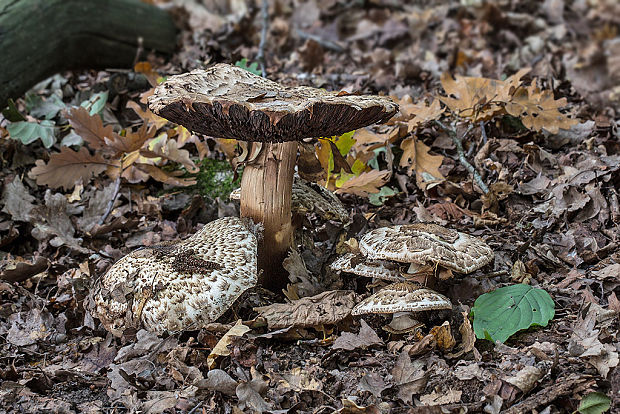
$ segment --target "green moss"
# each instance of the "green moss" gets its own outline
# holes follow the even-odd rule
[[[219,197],[226,200],[231,192],[240,185],[240,178],[233,182],[234,173],[229,163],[223,160],[217,160],[205,158],[200,165],[200,171],[196,174],[197,183],[195,188],[204,196],[212,198]]]

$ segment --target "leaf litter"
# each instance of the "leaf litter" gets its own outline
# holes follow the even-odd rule
[[[202,223],[237,212],[235,204],[192,194],[200,160],[242,158],[238,143],[196,136],[151,113],[144,105],[150,90],[119,92],[118,99],[106,95],[111,72],[67,72],[37,86],[31,94],[14,102],[11,118],[0,118],[1,185],[0,212],[0,356],[3,360],[0,405],[9,412],[222,412],[393,413],[439,408],[444,412],[573,412],[590,404],[620,408],[618,225],[620,221],[618,119],[618,23],[616,2],[467,3],[437,2],[427,6],[373,2],[372,6],[335,0],[285,1],[270,5],[265,55],[268,76],[274,80],[335,90],[377,92],[392,96],[401,112],[386,124],[305,144],[299,174],[337,193],[352,217],[346,226],[311,215],[303,218],[295,238],[298,249],[286,261],[291,280],[285,294],[250,292],[216,323],[200,331],[159,337],[142,330],[123,340],[112,339],[86,307],[91,281],[132,248],[188,237]],[[415,329],[393,334],[384,329],[390,319],[379,315],[351,318],[351,307],[382,284],[346,274],[333,275],[328,268],[348,240],[376,227],[427,220],[483,237],[496,253],[495,263],[471,275],[438,281],[438,288],[456,304],[451,312],[413,315]],[[196,2],[159,0],[184,20],[180,50],[167,61],[145,53],[133,71],[155,86],[164,75],[192,70],[207,62],[244,62],[250,69],[258,51],[262,19],[255,4],[247,1]],[[546,290],[555,302],[556,314],[547,327],[533,327],[513,335],[502,344],[474,338],[470,311],[477,296],[517,282]],[[490,190],[485,195],[462,158],[474,167]],[[462,151],[437,121],[457,132]]]

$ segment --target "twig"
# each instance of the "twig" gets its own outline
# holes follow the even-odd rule
[[[485,125],[484,121],[480,121],[481,136],[482,136],[483,141],[483,145],[487,143],[488,139],[485,128]]]
[[[262,25],[261,36],[258,53],[256,59],[260,65],[261,69],[261,75],[266,78],[265,51],[269,23],[269,5],[268,0],[263,0],[261,9],[262,19]]]
[[[121,174],[119,171],[119,175],[116,179],[114,185],[114,190],[113,195],[110,201],[109,201],[105,212],[100,219],[98,223],[99,225],[103,225],[103,224],[111,212],[112,210],[117,197],[118,197],[120,187],[121,179]]]
[[[324,48],[333,51],[337,53],[341,53],[346,50],[340,45],[332,41],[327,40],[315,35],[297,29],[296,32],[299,37],[304,40],[312,40],[316,42]]]
[[[435,123],[448,133],[452,139],[453,143],[455,144],[460,163],[473,175],[475,181],[483,192],[484,194],[488,194],[489,190],[487,186],[482,179],[482,178],[474,166],[469,163],[465,156],[464,150],[462,144],[461,138],[458,137],[455,126],[450,127],[450,128],[441,122],[435,119]],[[473,128],[471,125],[465,135]]]

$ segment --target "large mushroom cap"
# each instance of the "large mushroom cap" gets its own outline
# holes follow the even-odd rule
[[[369,260],[354,253],[346,253],[335,260],[329,267],[334,271],[350,273],[364,277],[395,281],[405,281],[405,279],[401,274],[398,264],[394,262],[380,260],[374,261]]]
[[[490,263],[495,256],[492,250],[482,239],[434,224],[426,223],[417,223],[415,224],[377,228],[365,234],[359,242],[360,251],[370,259],[377,259],[392,260],[405,263],[415,263],[420,264],[437,263],[444,267],[460,273],[470,273]]]
[[[249,141],[280,142],[307,138],[337,135],[378,122],[386,121],[397,112],[398,106],[388,97],[348,95],[309,87],[286,87],[238,67],[225,64],[217,64],[205,70],[195,70],[189,73],[172,76],[156,88],[153,96],[149,97],[149,107],[157,114],[196,132],[211,136]]]
[[[387,286],[379,291],[360,302],[352,311],[352,315],[358,315],[370,313],[385,313],[408,312],[415,312],[433,310],[451,309],[452,305],[450,301],[447,297],[427,288],[423,288],[416,284],[405,282],[399,282]]]
[[[207,224],[191,237],[178,243],[164,246],[154,246],[137,250],[120,259],[97,283],[94,292],[94,313],[98,316],[105,328],[117,336],[122,336],[126,329],[143,327],[149,331],[159,333],[198,329],[220,317],[244,291],[257,284],[257,239],[249,220],[229,217],[216,220]]]

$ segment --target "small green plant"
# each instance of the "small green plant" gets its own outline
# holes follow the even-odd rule
[[[234,173],[230,165],[227,161],[205,158],[201,163],[199,171],[196,177],[197,181],[197,187],[201,194],[212,198],[219,197],[225,201],[233,190],[240,185],[239,178],[233,181]]]
[[[248,65],[248,59],[246,58],[242,58],[242,59],[236,62],[235,61],[235,66],[242,68],[256,75],[261,76],[263,75],[258,67],[258,63],[257,62],[253,62]]]
[[[586,395],[581,401],[578,409],[579,413],[584,414],[601,414],[609,410],[611,406],[611,399],[606,395],[602,393],[598,392],[593,392]]]
[[[520,330],[527,329],[532,326],[545,326],[555,316],[554,301],[545,290],[522,284],[517,284],[500,288],[494,291],[481,295],[475,302],[472,312],[474,320],[473,328],[477,338],[503,342]]]

